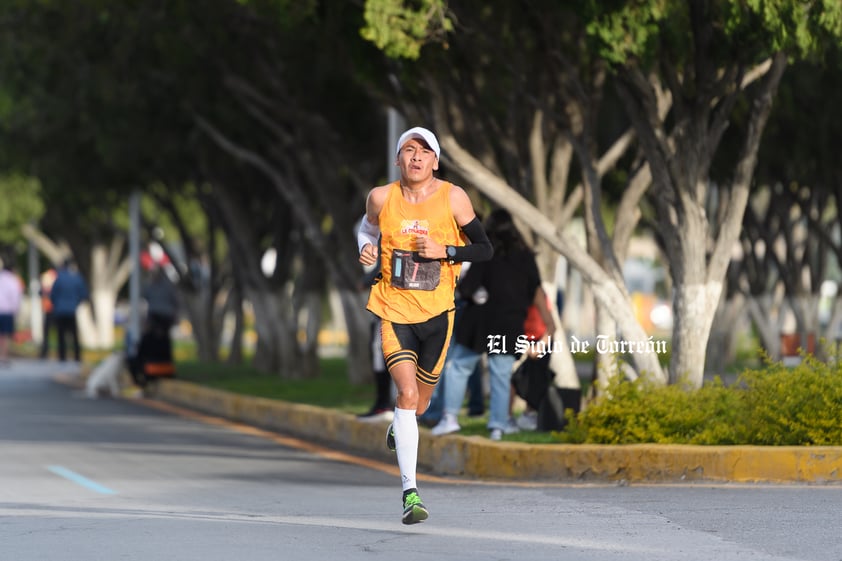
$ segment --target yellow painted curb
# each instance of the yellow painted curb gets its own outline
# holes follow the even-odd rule
[[[452,435],[437,437],[422,429],[419,447],[419,466],[441,475],[457,475],[490,480],[571,482],[763,482],[786,483],[834,483],[842,481],[842,447],[769,447],[747,446],[637,445],[565,445],[494,442],[482,437]],[[386,423],[360,422],[352,415],[318,407],[239,395],[177,380],[162,380],[151,397],[235,421],[268,429],[394,462],[394,455],[384,447]]]

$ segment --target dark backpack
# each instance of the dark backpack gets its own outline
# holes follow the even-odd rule
[[[538,409],[537,424],[536,430],[541,431],[560,431],[566,426],[565,409],[571,409],[577,414],[580,410],[582,392],[580,388],[560,388],[550,383],[547,390],[545,398]]]
[[[554,377],[553,371],[549,369],[550,354],[546,353],[542,358],[524,360],[512,374],[511,382],[516,394],[524,400],[530,408],[537,411],[547,396],[548,389]]]

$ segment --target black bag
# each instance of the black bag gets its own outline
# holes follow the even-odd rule
[[[553,371],[549,369],[550,354],[546,353],[542,358],[524,360],[512,374],[511,382],[516,394],[526,401],[527,405],[537,411],[545,399],[550,385],[554,377]]]
[[[143,333],[135,355],[128,359],[129,370],[135,384],[144,388],[152,379],[165,378],[171,378],[175,376],[175,371],[172,350],[172,343],[166,330],[156,328],[152,328]]]
[[[536,431],[560,431],[566,426],[565,409],[571,409],[576,413],[580,412],[581,400],[581,388],[560,388],[550,383],[545,398],[538,408],[537,423]]]

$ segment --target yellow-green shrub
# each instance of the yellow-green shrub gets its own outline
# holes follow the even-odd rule
[[[577,416],[570,416],[568,425],[564,432],[558,434],[558,439],[564,442],[615,444],[640,443],[681,443],[704,444],[734,443],[737,437],[733,429],[735,418],[740,409],[738,405],[739,397],[718,380],[697,390],[688,390],[678,385],[657,387],[641,379],[631,382],[625,382],[618,379],[610,383],[601,397],[591,404]]]
[[[746,408],[746,439],[750,444],[769,445],[842,445],[842,365],[835,355],[826,363],[807,355],[797,367],[789,368],[779,363],[770,364],[762,369],[745,371],[740,378],[740,384],[745,387],[743,400]]]
[[[718,379],[699,389],[688,389],[678,385],[664,387],[651,384],[642,379],[632,382],[617,380],[610,383],[601,397],[591,403],[576,417],[569,413],[567,429],[554,435],[559,441],[573,443],[623,444],[634,443],[675,443],[713,445],[743,444],[762,445],[842,445],[842,367],[836,356],[826,363],[807,356],[796,368],[789,368],[780,363],[769,363],[763,368],[745,371],[735,384],[727,387]]]

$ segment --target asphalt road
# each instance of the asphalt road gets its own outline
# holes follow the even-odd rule
[[[570,485],[500,485],[484,482],[431,479],[421,481],[420,491],[432,514],[424,524],[404,527],[400,522],[400,486],[393,466],[345,456],[268,433],[156,407],[141,401],[84,398],[78,391],[51,380],[62,368],[54,363],[17,360],[11,368],[0,369],[0,561],[103,560],[183,561],[376,560],[644,560],[649,561],[842,560],[842,540],[838,537],[842,510],[842,486],[663,485],[659,486]]]

